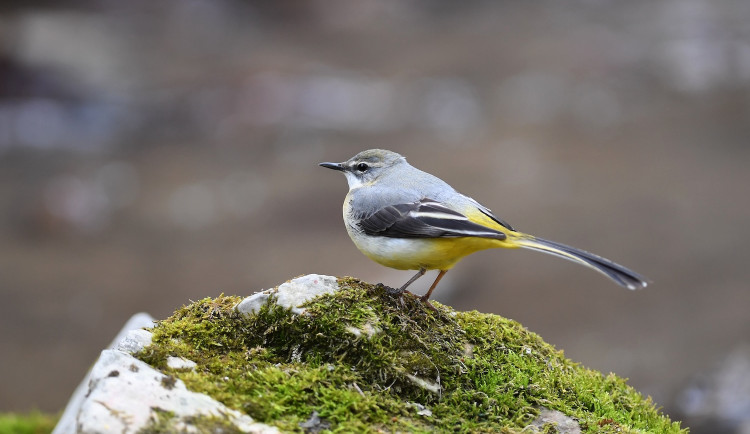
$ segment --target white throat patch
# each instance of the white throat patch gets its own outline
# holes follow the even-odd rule
[[[362,181],[353,173],[349,172],[344,172],[345,175],[349,186],[350,191],[351,190],[357,188],[358,188],[364,185]]]

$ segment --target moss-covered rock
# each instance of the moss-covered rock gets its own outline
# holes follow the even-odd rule
[[[204,299],[182,308],[154,327],[153,344],[136,355],[142,360],[184,381],[189,389],[208,394],[229,407],[246,413],[257,421],[274,425],[285,431],[392,432],[424,432],[443,431],[520,433],[523,429],[556,432],[553,423],[531,426],[543,409],[557,410],[577,420],[583,432],[620,432],[681,433],[679,422],[671,422],[655,405],[613,374],[604,375],[576,364],[516,322],[495,315],[457,311],[437,303],[435,312],[411,296],[400,297],[381,285],[371,285],[352,278],[338,279],[339,291],[310,300],[301,315],[269,302],[254,314],[246,316],[235,309],[241,298],[228,296]],[[194,370],[168,368],[167,357],[179,357],[198,363]]]

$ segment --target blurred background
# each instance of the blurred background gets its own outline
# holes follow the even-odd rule
[[[0,411],[60,410],[93,361],[131,315],[143,310],[161,319],[191,300],[224,294],[247,295],[305,273],[348,275],[397,287],[413,274],[381,267],[360,254],[349,240],[340,217],[347,186],[343,176],[316,166],[320,161],[342,161],[364,149],[379,147],[400,152],[416,167],[437,174],[521,230],[605,255],[651,278],[654,285],[632,293],[579,266],[534,252],[489,251],[470,256],[445,277],[434,298],[463,310],[475,309],[514,318],[589,368],[620,374],[696,432],[739,432],[750,429],[750,169],[750,2],[735,0],[516,2],[418,0],[226,2],[203,0],[127,1],[2,2],[0,13]],[[436,275],[434,271],[416,283],[415,292],[425,291]]]

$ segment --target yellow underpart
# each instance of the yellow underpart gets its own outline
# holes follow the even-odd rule
[[[448,270],[464,257],[478,251],[493,248],[508,247],[505,242],[500,240],[476,237],[442,238],[382,238],[370,238],[364,243],[356,243],[358,248],[371,259],[385,266],[397,269],[433,269]]]
[[[465,214],[471,221],[504,233],[509,236],[506,240],[478,237],[415,238],[359,237],[353,238],[358,248],[371,259],[385,266],[397,269],[408,269],[447,270],[451,268],[464,257],[481,250],[496,248],[517,248],[522,246],[518,241],[524,235],[509,230],[476,209],[472,209]]]
[[[475,237],[462,237],[458,238],[448,238],[434,239],[432,249],[432,263],[424,268],[433,269],[447,270],[451,268],[461,259],[475,252],[492,248],[515,247],[503,241],[494,239]]]

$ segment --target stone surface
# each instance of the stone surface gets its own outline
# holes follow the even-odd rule
[[[126,323],[109,346],[109,348],[118,348],[123,351],[130,352],[136,352],[151,342],[151,333],[142,328],[153,326],[154,318],[146,313],[139,313],[132,316]],[[91,372],[90,370],[73,393],[58,423],[53,431],[53,434],[64,434],[76,432],[76,418],[82,403],[89,390],[89,383]]]
[[[89,391],[80,408],[77,419],[77,433],[104,433],[108,432],[135,433],[147,427],[159,419],[159,413],[169,412],[169,429],[179,432],[196,432],[195,416],[217,417],[229,422],[243,432],[262,433],[276,433],[278,429],[262,424],[255,423],[252,418],[229,408],[207,396],[187,390],[182,381],[162,373],[127,353],[117,350],[104,350],[91,372]]]
[[[247,297],[240,302],[236,307],[237,311],[249,315],[253,315],[259,312],[262,307],[267,303],[271,295],[274,290],[272,289],[259,292]]]
[[[530,424],[529,428],[534,429],[530,432],[545,432],[543,428],[545,424],[552,424],[556,427],[556,432],[560,434],[581,434],[581,429],[579,424],[572,418],[559,411],[542,408],[539,416]]]
[[[114,348],[127,353],[133,354],[141,350],[151,344],[152,333],[146,330],[139,329],[129,331],[119,343]]]
[[[330,294],[335,292],[339,289],[336,277],[316,274],[311,274],[296,278],[281,285],[277,288],[266,290],[252,295],[246,298],[239,303],[236,308],[240,312],[251,315],[256,313],[267,303],[271,296],[276,296],[276,304],[290,310],[295,314],[303,314],[305,309],[300,306],[321,295]]]
[[[184,358],[171,356],[167,358],[167,366],[172,369],[181,370],[193,370],[197,365],[195,362]]]

